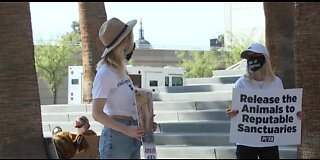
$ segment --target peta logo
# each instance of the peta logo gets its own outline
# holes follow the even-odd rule
[[[274,142],[274,136],[261,136],[261,142]]]

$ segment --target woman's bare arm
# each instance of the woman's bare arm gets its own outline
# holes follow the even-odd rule
[[[143,128],[136,126],[127,126],[114,120],[109,116],[103,112],[103,109],[105,104],[107,100],[106,98],[99,98],[93,100],[92,109],[92,115],[94,120],[100,123],[124,134],[128,136],[136,138],[140,140],[142,135],[144,134],[144,132]]]

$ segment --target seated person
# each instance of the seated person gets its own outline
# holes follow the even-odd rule
[[[75,128],[77,128],[77,132],[82,134],[86,136],[95,135],[95,136],[97,135],[96,132],[92,131],[94,130],[88,129],[90,128],[90,124],[88,118],[85,116],[79,116],[81,117],[77,117],[74,121],[73,123]]]
[[[89,145],[86,139],[85,140],[85,136],[80,133],[75,133],[62,131],[62,129],[58,126],[52,130],[53,135],[52,138],[52,139],[55,145],[59,159],[69,159],[75,156],[75,154],[82,151],[87,151],[85,150],[89,149]]]
[[[53,128],[52,131],[52,135],[56,135],[55,134],[62,131],[62,128],[59,126],[57,126]]]

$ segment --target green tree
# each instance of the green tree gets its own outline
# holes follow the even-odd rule
[[[220,47],[224,47],[224,35],[219,35],[217,39],[217,46]]]
[[[73,32],[81,34],[80,33],[80,25],[78,21],[73,21],[71,25],[71,27],[73,30]]]
[[[256,42],[252,37],[254,37],[251,35],[255,33],[253,31],[251,34],[236,36],[228,32],[226,36],[231,37],[230,39],[232,39],[232,43],[228,45],[225,46],[225,48],[221,50],[220,54],[222,58],[220,62],[220,63],[226,65],[224,66],[228,67],[240,61],[241,61],[240,54],[240,53],[253,43]],[[264,40],[260,40],[257,42],[263,44],[265,43]]]
[[[248,47],[252,43],[256,42],[252,37],[253,31],[251,34],[243,35],[237,37],[229,33],[228,32],[227,36],[232,39],[232,43],[224,47],[217,50],[207,51],[191,51],[189,54],[189,51],[176,51],[176,55],[182,62],[180,65],[186,69],[186,78],[192,78],[211,77],[213,74],[213,70],[218,69],[223,69],[241,61],[240,53]],[[218,37],[219,45],[224,46],[224,35],[221,35]],[[264,44],[264,40],[259,40],[258,43]]]
[[[185,68],[186,72],[186,78],[195,78],[210,77],[213,75],[212,71],[215,70],[218,66],[218,62],[215,55],[216,52],[210,51],[190,51],[192,52],[186,51],[176,51],[176,54],[178,58],[182,60],[182,64],[180,65]]]
[[[74,32],[63,35],[56,43],[53,39],[49,43],[45,43],[42,41],[37,45],[35,47],[35,62],[37,73],[43,79],[48,82],[50,91],[53,95],[54,99],[53,103],[56,104],[57,102],[57,90],[59,86],[68,73],[68,66],[73,65],[81,65],[81,61],[80,61],[74,57],[80,57],[81,52],[81,48],[77,39],[77,33]]]
[[[67,33],[61,36],[60,41],[63,43],[68,44],[77,48],[76,50],[82,49],[80,48],[81,44],[81,38],[80,33],[76,32],[72,31],[74,32]]]
[[[64,35],[62,35],[59,41],[60,44],[65,44],[63,45],[69,46],[72,51],[72,52],[69,53],[72,54],[73,58],[70,61],[70,65],[82,65],[82,57],[81,50],[82,46],[80,32],[77,32],[75,29],[75,31],[68,33],[67,33]]]

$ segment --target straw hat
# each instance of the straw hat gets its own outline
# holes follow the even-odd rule
[[[111,19],[103,23],[101,27],[100,26],[99,35],[100,39],[102,42],[106,47],[101,57],[102,58],[104,57],[115,47],[124,39],[137,23],[137,20],[132,20],[126,23],[126,24],[116,18],[111,18]]]

